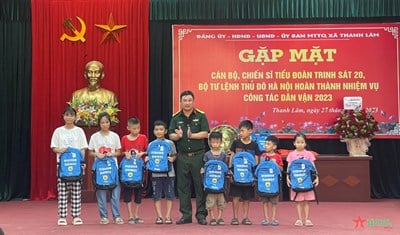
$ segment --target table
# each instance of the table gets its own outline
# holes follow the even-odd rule
[[[316,190],[319,201],[342,202],[364,202],[370,200],[370,165],[371,156],[357,157],[350,157],[346,155],[320,155],[315,162],[319,176],[319,185]],[[283,185],[282,196],[283,201],[289,200],[289,191],[286,185],[286,175],[284,175],[282,185]],[[284,160],[285,170],[287,165],[286,157],[283,157]]]

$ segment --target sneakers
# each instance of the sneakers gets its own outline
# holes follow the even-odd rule
[[[108,224],[109,224],[109,219],[107,218],[101,218],[100,223],[101,224],[105,225]]]
[[[74,217],[76,218],[73,218],[72,224],[75,225],[82,225],[83,223],[82,219],[78,217]]]
[[[124,222],[122,218],[120,217],[118,217],[114,219],[114,223],[119,225],[124,224]]]
[[[67,225],[67,221],[66,218],[59,218],[57,222],[57,225],[60,226],[66,226]]]

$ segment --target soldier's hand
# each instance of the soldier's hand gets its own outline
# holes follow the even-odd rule
[[[177,134],[179,138],[182,138],[183,134],[183,129],[182,131],[181,126],[179,126],[178,129],[175,129],[175,133]]]
[[[191,138],[192,137],[192,133],[189,125],[188,127],[187,134],[188,138]]]

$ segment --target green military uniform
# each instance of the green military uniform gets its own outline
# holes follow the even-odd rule
[[[207,211],[205,207],[205,195],[202,183],[202,177],[199,170],[204,166],[203,158],[205,150],[205,146],[204,139],[188,139],[187,132],[189,126],[192,133],[197,133],[203,131],[209,132],[209,127],[206,115],[201,111],[195,108],[189,117],[185,116],[182,111],[175,113],[172,118],[169,127],[169,134],[175,133],[175,129],[179,129],[179,126],[183,131],[183,135],[181,139],[176,142],[178,152],[177,159],[177,189],[180,202],[180,211],[184,220],[192,220],[191,188],[191,183],[193,182],[196,195],[196,216],[197,220],[205,219],[207,215]]]

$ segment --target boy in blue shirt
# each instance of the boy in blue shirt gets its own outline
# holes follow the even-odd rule
[[[223,210],[226,206],[226,202],[224,193],[208,193],[206,197],[206,208],[211,218],[209,225],[224,225],[224,221],[222,218],[222,214]],[[209,138],[209,142],[210,150],[205,153],[203,160],[205,163],[210,160],[218,160],[227,163],[227,158],[226,154],[222,151],[221,147],[222,139],[222,134],[218,132],[211,132]],[[215,219],[213,210],[216,205],[218,209],[218,215],[217,219]],[[201,173],[205,173],[204,168],[201,168]]]

